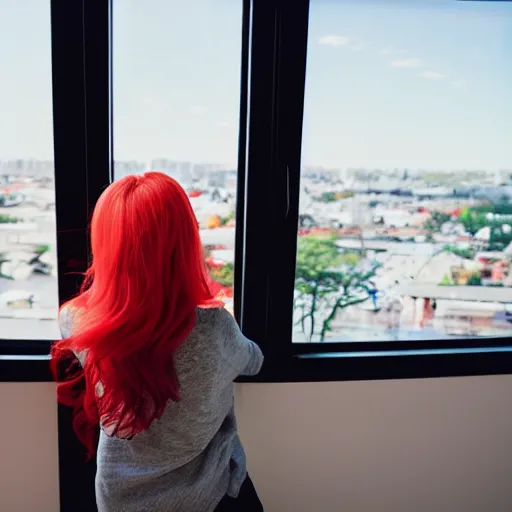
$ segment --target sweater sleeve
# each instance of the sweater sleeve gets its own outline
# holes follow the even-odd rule
[[[235,368],[239,376],[253,376],[258,374],[261,369],[264,358],[260,348],[253,342],[244,336],[235,320],[229,312],[224,309],[221,310],[222,326],[222,340],[221,347],[223,359]]]

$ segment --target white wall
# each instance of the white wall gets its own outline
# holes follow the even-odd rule
[[[370,382],[262,385],[241,385],[238,390],[238,411],[240,427],[248,456],[249,468],[268,512],[510,512],[512,508],[512,376],[458,379],[416,380]]]
[[[508,490],[512,476],[512,376],[458,379],[385,381],[343,383],[259,384],[241,384],[237,390],[238,420],[248,456],[250,471],[268,512],[509,512],[512,508],[512,490]],[[0,384],[0,512],[58,512],[57,425],[54,385],[42,384]]]

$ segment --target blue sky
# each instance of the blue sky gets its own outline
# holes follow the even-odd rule
[[[512,167],[512,85],[512,3],[457,2],[453,0],[312,0],[309,41],[303,152],[303,163],[329,167],[364,166],[380,167],[481,168]],[[115,152],[116,159],[165,158],[235,164],[237,155],[241,14],[241,0],[115,0],[114,5],[114,84]],[[0,158],[52,158],[49,0],[0,0]]]
[[[114,5],[114,139],[116,159],[146,159],[162,157],[199,162],[216,162],[234,165],[237,161],[240,78],[242,1],[236,0],[115,0]]]
[[[512,4],[460,2],[452,0],[354,1],[311,1],[303,154],[303,163],[330,166],[365,165],[381,167],[405,166],[439,168],[512,166]]]

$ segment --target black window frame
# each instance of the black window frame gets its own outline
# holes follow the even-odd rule
[[[395,379],[505,374],[512,374],[512,339],[507,337],[467,338],[440,340],[378,342],[330,342],[292,343],[293,296],[297,247],[301,162],[302,129],[306,71],[310,0],[297,0],[291,3],[285,0],[277,3],[274,63],[274,114],[270,156],[266,162],[267,175],[251,178],[249,164],[245,234],[237,233],[240,238],[245,237],[244,244],[252,259],[246,258],[244,272],[245,286],[251,291],[242,298],[248,307],[242,310],[241,325],[246,334],[259,342],[264,351],[266,359],[263,370],[259,376],[248,381],[271,382]],[[261,247],[268,247],[273,253],[261,263],[254,261],[267,250]],[[267,200],[267,209],[257,208]],[[268,189],[273,182],[273,193]],[[260,225],[268,226],[264,231]]]
[[[69,177],[75,188],[66,188],[66,181],[58,190],[63,196],[72,189],[80,199],[80,217],[76,219],[74,233],[81,245],[75,245],[63,238],[58,238],[59,265],[64,265],[64,269],[59,268],[59,290],[61,302],[75,296],[82,281],[81,272],[85,271],[91,261],[91,252],[89,236],[89,224],[94,205],[104,189],[111,181],[113,171],[112,92],[111,66],[112,62],[112,0],[52,0],[52,31],[56,32],[55,48],[64,52],[68,38],[67,30],[76,31],[76,43],[69,52],[68,59],[76,61],[74,77],[80,90],[80,103],[75,99],[80,109],[81,138],[84,160],[80,175],[81,180],[78,184]],[[76,436],[73,427],[73,412],[71,408],[58,404],[59,453],[59,477],[60,511],[97,511],[94,484],[97,467],[94,459],[86,463],[87,452]],[[77,247],[82,258],[79,272],[68,273],[65,264],[67,257],[63,258],[59,243],[73,252]],[[66,60],[62,54],[54,53],[54,60],[58,73],[66,73]],[[68,199],[70,205],[63,208],[63,217],[76,209],[73,196],[58,197],[56,201]],[[58,215],[57,219],[58,233],[60,237],[61,219]],[[58,101],[60,90],[53,88]]]

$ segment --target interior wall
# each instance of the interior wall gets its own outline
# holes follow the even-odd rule
[[[512,508],[512,492],[509,488],[512,471],[512,376],[455,379],[283,384],[242,384],[237,387],[237,409],[239,425],[248,456],[249,469],[264,503],[266,512],[509,512]],[[58,512],[57,414],[54,385],[50,383],[1,383],[0,388],[0,511],[5,512]]]
[[[240,385],[237,391],[239,425],[248,456],[249,469],[263,498],[266,512],[310,511],[327,512],[509,512],[512,508],[512,376],[470,378],[359,382]]]
[[[55,383],[0,383],[0,512],[59,512],[57,415],[57,408],[55,398]]]

